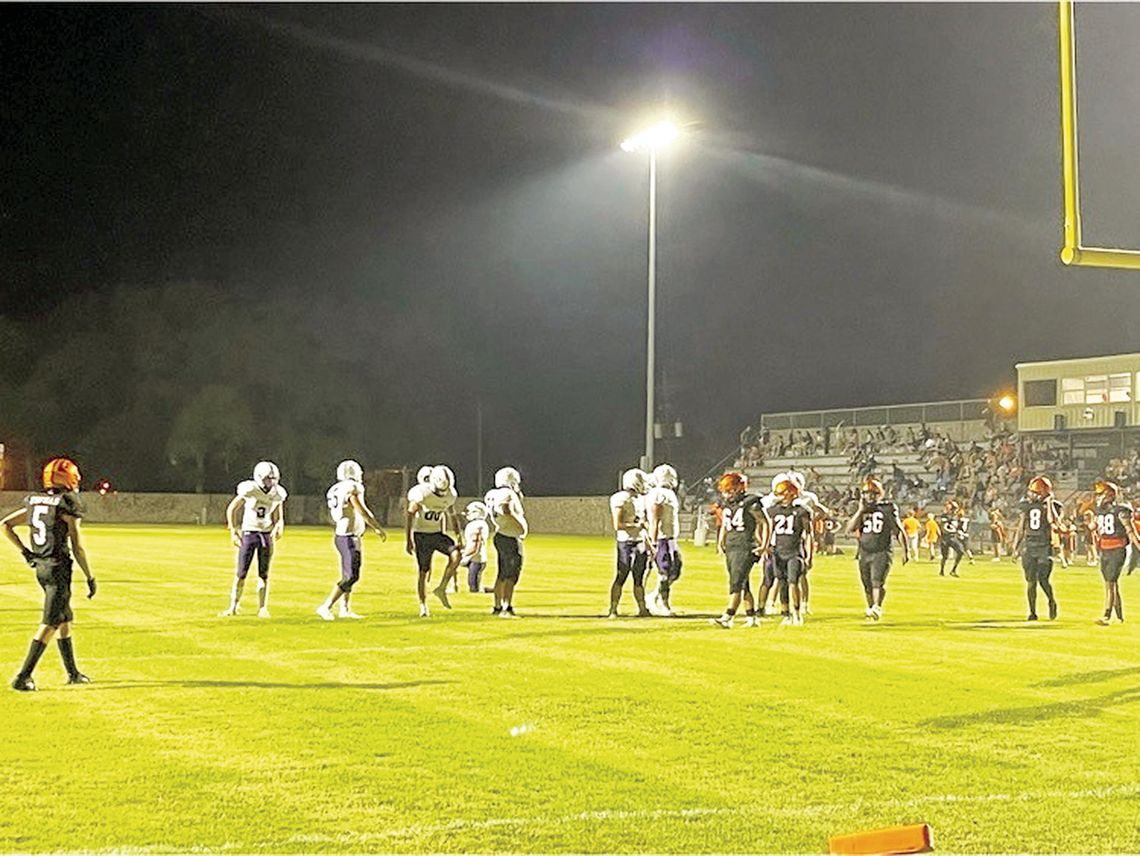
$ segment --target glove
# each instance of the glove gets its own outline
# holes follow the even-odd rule
[[[89,600],[94,597],[96,593],[97,589],[96,581],[94,577],[87,578],[87,586],[88,592],[87,596]]]

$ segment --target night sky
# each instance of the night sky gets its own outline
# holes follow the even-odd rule
[[[691,434],[675,454],[691,478],[731,448],[741,427],[766,411],[986,396],[1011,385],[1015,361],[1140,350],[1140,273],[1062,268],[1056,5],[926,5],[508,5],[6,6],[0,36],[0,255],[4,284],[0,314],[27,321],[88,293],[186,283],[208,283],[255,305],[291,305],[312,334],[279,347],[327,348],[347,365],[345,381],[379,428],[368,465],[451,462],[463,488],[474,486],[476,401],[485,411],[485,470],[514,463],[534,494],[609,491],[615,470],[636,464],[643,438],[646,161],[616,148],[622,137],[662,111],[692,125],[683,143],[659,158],[658,398]],[[1140,247],[1140,6],[1078,7],[1081,150],[1086,243]]]

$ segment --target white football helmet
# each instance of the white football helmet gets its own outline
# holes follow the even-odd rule
[[[465,514],[468,521],[477,520],[483,520],[487,518],[488,514],[488,510],[486,506],[483,502],[473,501],[465,508]]]
[[[452,471],[449,467],[442,465],[438,465],[431,468],[427,483],[435,493],[440,494],[446,493],[452,489],[454,484],[454,475]]]
[[[787,473],[787,477],[800,489],[801,493],[806,489],[806,480],[803,474],[798,471],[792,470]]]
[[[336,474],[338,480],[342,481],[346,480],[355,481],[361,481],[363,473],[361,465],[354,460],[349,459],[341,462],[337,467]]]
[[[429,481],[432,469],[431,465],[424,465],[417,470],[416,482],[419,484],[427,484]]]
[[[517,492],[521,487],[521,477],[517,469],[510,467],[503,467],[496,472],[494,478],[495,488],[509,488]]]
[[[266,490],[268,490],[278,483],[280,476],[278,467],[273,463],[269,461],[261,461],[254,467],[253,474],[253,481],[259,486]]]
[[[658,486],[672,490],[676,488],[678,484],[678,476],[676,471],[670,464],[661,464],[656,467],[653,472],[653,480]]]
[[[635,468],[626,471],[622,477],[622,488],[627,491],[639,494],[643,494],[647,492],[648,487],[646,474],[642,469]]]

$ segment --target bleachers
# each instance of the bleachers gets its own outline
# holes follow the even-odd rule
[[[839,487],[852,483],[854,478],[849,465],[849,457],[845,455],[817,455],[813,456],[789,456],[772,458],[765,461],[763,465],[745,469],[748,479],[758,485],[768,484],[775,475],[793,468],[806,474],[809,469],[814,469],[825,482],[832,486]],[[928,480],[929,474],[922,465],[919,453],[907,451],[876,453],[875,458],[878,463],[875,473],[881,477],[890,475],[895,464],[908,475]]]

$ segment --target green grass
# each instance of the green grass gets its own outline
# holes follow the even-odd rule
[[[88,526],[90,551],[102,589],[94,602],[77,599],[76,650],[94,685],[66,688],[54,644],[37,671],[40,693],[0,693],[0,850],[403,851],[824,852],[829,834],[882,825],[929,821],[940,851],[1135,852],[1140,850],[1140,639],[1137,624],[1096,628],[1102,587],[1095,568],[1058,569],[1054,576],[1063,615],[1057,623],[1025,624],[1021,573],[1010,563],[965,565],[962,579],[937,578],[929,563],[894,568],[884,623],[864,625],[856,574],[848,558],[821,559],[813,573],[815,618],[802,628],[716,629],[704,618],[722,607],[725,576],[719,556],[690,546],[674,599],[684,618],[601,621],[613,562],[609,541],[537,536],[528,541],[516,622],[490,618],[488,595],[459,594],[453,611],[417,619],[412,562],[398,541],[366,540],[364,573],[354,604],[367,621],[323,623],[312,612],[337,576],[329,530],[290,528],[275,560],[271,621],[257,620],[251,583],[242,617],[223,619],[234,553],[222,529]],[[38,617],[39,591],[29,571],[7,550],[0,554],[0,655],[14,674]],[[1126,605],[1140,618],[1140,574],[1123,580]]]

